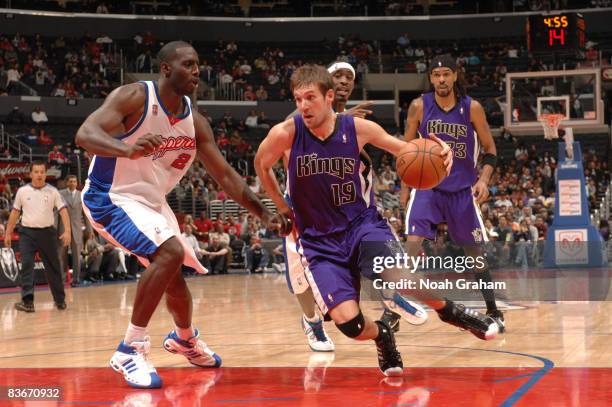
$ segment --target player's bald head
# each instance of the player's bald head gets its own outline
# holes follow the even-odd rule
[[[164,62],[168,63],[175,59],[177,55],[177,50],[183,48],[194,48],[190,43],[183,41],[173,41],[164,45],[159,51],[157,55],[157,58],[160,64]]]

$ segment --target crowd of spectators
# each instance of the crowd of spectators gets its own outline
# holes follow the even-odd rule
[[[118,67],[117,54],[112,48],[113,40],[103,33],[95,35],[86,32],[82,38],[65,38],[61,36],[53,38],[45,38],[38,34],[28,37],[17,32],[14,36],[0,35],[0,95],[36,94],[40,96],[49,96],[71,98],[104,98],[118,81]]]

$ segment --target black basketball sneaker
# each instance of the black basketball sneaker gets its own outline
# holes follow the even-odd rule
[[[381,321],[375,321],[379,328],[379,336],[375,341],[377,349],[379,366],[382,373],[386,376],[398,376],[402,374],[403,370],[403,363],[401,357],[401,355],[397,349],[395,342],[394,334],[386,323]]]
[[[401,315],[389,309],[385,308],[385,309],[380,319],[380,321],[386,323],[391,329],[394,333],[399,331]]]
[[[439,316],[442,321],[469,331],[478,338],[484,340],[490,340],[496,337],[499,331],[499,327],[496,321],[491,317],[464,306],[464,305],[455,303],[447,299],[447,305],[442,309],[437,311]]]
[[[498,325],[499,329],[499,333],[504,333],[506,329],[505,326],[504,316],[503,312],[497,309],[496,310],[490,311],[487,312],[487,316],[493,318]]]

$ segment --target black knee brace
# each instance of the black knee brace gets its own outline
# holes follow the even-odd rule
[[[359,336],[363,332],[365,328],[365,320],[361,310],[358,315],[349,321],[341,324],[336,324],[337,328],[345,335],[350,338],[355,338]]]

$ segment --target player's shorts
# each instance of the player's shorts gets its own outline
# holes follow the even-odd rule
[[[479,208],[474,199],[471,188],[467,188],[456,192],[448,192],[436,190],[412,190],[406,216],[406,234],[424,237],[431,240],[435,240],[437,224],[447,222],[448,232],[453,241],[460,244],[469,244],[487,242],[488,238]]]
[[[375,207],[371,207],[354,220],[346,231],[335,233],[320,237],[300,236],[297,242],[297,249],[308,283],[312,289],[315,301],[323,314],[345,301],[352,300],[359,301],[360,283],[360,277],[373,278],[373,258],[379,256],[395,256],[397,248],[397,241],[388,223],[378,212]]]
[[[146,267],[150,264],[149,258],[164,242],[172,237],[176,236],[182,244],[185,250],[184,265],[190,267],[203,274],[208,272],[197,259],[194,250],[182,238],[177,219],[168,204],[164,202],[159,210],[151,208],[150,206],[123,195],[110,192],[106,188],[87,181],[82,197],[84,212],[97,232],[114,245],[137,256],[142,264]]]

